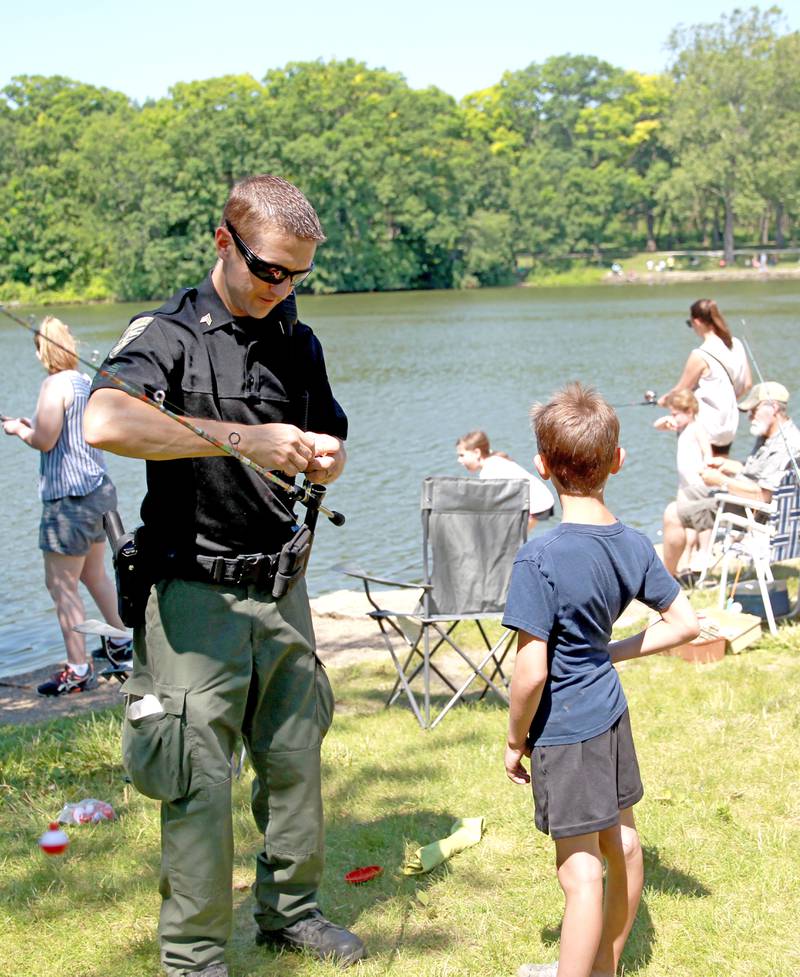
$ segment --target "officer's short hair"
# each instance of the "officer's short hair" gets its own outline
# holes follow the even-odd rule
[[[270,174],[260,174],[245,178],[234,185],[223,210],[221,225],[225,226],[226,221],[233,225],[239,234],[246,235],[256,233],[261,226],[268,225],[287,231],[302,239],[324,242],[326,238],[317,214],[311,204],[299,189],[284,179]]]

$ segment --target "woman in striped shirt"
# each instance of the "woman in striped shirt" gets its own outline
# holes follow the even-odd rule
[[[84,637],[72,629],[86,618],[78,584],[84,583],[109,625],[124,628],[117,611],[116,590],[105,571],[102,514],[117,507],[116,491],[106,472],[101,452],[87,444],[83,435],[83,417],[90,390],[90,377],[77,371],[78,362],[75,341],[66,325],[54,317],[45,318],[35,338],[36,354],[49,375],[42,383],[34,418],[8,418],[3,420],[4,433],[18,436],[24,443],[41,452],[39,490],[43,505],[38,547],[43,550],[46,586],[54,602],[67,653],[67,665],[37,689],[43,696],[88,690],[96,685],[92,665],[87,661]]]

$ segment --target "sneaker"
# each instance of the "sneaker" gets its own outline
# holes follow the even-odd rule
[[[88,670],[84,676],[79,676],[68,662],[62,671],[56,673],[47,681],[37,687],[38,694],[45,696],[58,696],[64,694],[87,691],[96,687],[97,682],[92,665],[90,664]]]
[[[558,961],[546,964],[524,964],[520,966],[517,972],[517,977],[557,977],[558,967]]]
[[[367,957],[366,947],[356,935],[346,929],[327,920],[318,909],[308,915],[283,928],[274,930],[259,930],[256,935],[256,944],[261,945],[270,945],[308,951],[320,959],[328,959],[345,967]]]
[[[116,668],[125,667],[130,667],[132,663],[133,649],[133,639],[128,639],[118,643],[109,638],[106,642],[105,650],[108,659]]]
[[[197,970],[186,973],[185,977],[229,977],[229,972],[227,966],[223,963],[214,963],[201,970]]]

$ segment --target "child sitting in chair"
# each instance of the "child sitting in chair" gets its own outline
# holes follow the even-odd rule
[[[520,966],[519,977],[613,977],[636,914],[643,885],[643,858],[632,810],[643,794],[625,697],[614,663],[658,652],[696,637],[700,630],[692,608],[644,535],[618,521],[604,503],[604,485],[623,465],[624,451],[618,444],[619,422],[614,410],[595,392],[575,382],[554,395],[550,402],[531,409],[538,450],[534,463],[541,477],[553,481],[563,509],[561,525],[525,543],[515,559],[503,624],[518,631],[517,654],[512,682],[505,768],[514,784],[533,783],[536,827],[554,838],[558,879],[566,897],[558,962]],[[660,620],[632,637],[611,643],[612,626],[634,597],[660,613]],[[522,762],[531,756],[530,776]]]

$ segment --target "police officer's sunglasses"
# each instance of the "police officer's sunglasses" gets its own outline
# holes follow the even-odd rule
[[[293,287],[306,280],[315,267],[313,261],[310,267],[296,271],[292,271],[278,264],[267,262],[257,256],[242,239],[230,222],[226,220],[225,225],[250,272],[260,280],[272,285],[282,284],[288,277]]]

